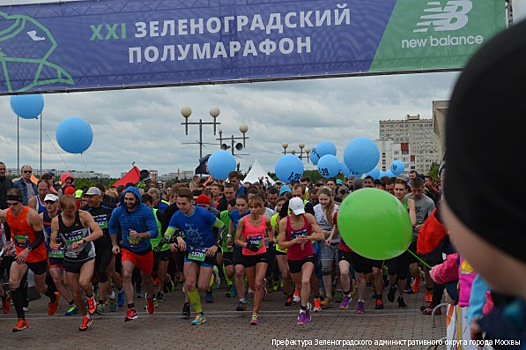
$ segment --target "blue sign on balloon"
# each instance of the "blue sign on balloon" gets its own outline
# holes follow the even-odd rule
[[[327,154],[321,157],[317,164],[318,170],[321,176],[325,178],[331,178],[335,177],[339,174],[340,170],[340,163],[338,159],[333,154]]]
[[[286,154],[279,159],[275,166],[276,177],[277,176],[279,180],[285,183],[289,183],[292,181],[299,181],[303,175],[304,167],[302,161],[297,156],[290,154]]]

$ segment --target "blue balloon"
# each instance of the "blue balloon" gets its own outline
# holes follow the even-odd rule
[[[398,175],[404,172],[405,168],[403,161],[399,160],[394,160],[391,164],[390,169],[394,175]]]
[[[368,172],[375,168],[378,163],[380,157],[380,153],[378,148],[374,142],[371,139],[360,137],[349,142],[344,151],[344,155],[343,159],[348,168],[353,171],[363,173]]]
[[[321,175],[326,178],[334,178],[339,174],[340,170],[340,163],[338,159],[334,155],[330,154],[326,154],[320,158],[317,164],[318,170]]]
[[[317,165],[318,162],[324,155],[329,154],[336,156],[336,151],[337,153],[336,147],[332,142],[328,141],[323,141],[311,149],[309,157],[313,164]]]
[[[340,168],[343,175],[348,178],[351,174],[351,170],[344,164],[346,163],[342,161],[340,164]]]
[[[56,135],[57,142],[64,151],[71,153],[82,153],[89,148],[93,140],[93,132],[91,127],[84,119],[77,117],[70,117],[65,119],[57,126]]]
[[[396,176],[391,170],[387,170],[386,172],[386,176],[390,177],[391,178]]]
[[[22,118],[27,119],[34,119],[38,117],[41,113],[44,107],[44,97],[40,94],[33,94],[29,95],[15,95],[11,96],[10,101],[11,108],[16,115]]]
[[[233,155],[229,152],[222,150],[220,150],[213,153],[208,160],[208,169],[210,173],[214,179],[223,180],[227,179],[230,172],[236,170],[236,161]]]
[[[383,178],[381,177],[387,176],[386,172],[384,171],[379,171],[378,178],[379,179]]]
[[[304,169],[303,162],[296,156],[291,154],[287,154],[279,158],[275,166],[275,172],[279,180],[285,183],[289,183],[292,181],[300,181],[303,174]]]
[[[379,179],[380,171],[379,169],[375,167],[374,169],[370,171],[365,174],[367,176],[371,176],[374,180]]]

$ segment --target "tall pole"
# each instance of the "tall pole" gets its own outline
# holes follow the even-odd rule
[[[200,154],[200,160],[202,157],[202,150],[203,146],[202,135],[202,119],[200,119],[199,122],[199,134]]]
[[[20,118],[21,117],[17,116],[17,174],[21,175],[18,173],[20,170],[20,154],[19,147],[20,149],[19,142],[19,124]]]
[[[43,122],[43,116],[41,112],[40,117],[40,171],[39,175],[42,176],[42,154],[43,150],[42,145],[42,134],[43,126],[42,128]]]

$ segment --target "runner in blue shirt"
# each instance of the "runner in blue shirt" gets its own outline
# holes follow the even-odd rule
[[[209,288],[213,267],[216,263],[216,254],[221,245],[221,236],[224,229],[224,223],[207,210],[193,205],[193,193],[187,188],[181,188],[178,193],[177,205],[180,210],[173,215],[170,221],[164,240],[168,242],[173,235],[176,234],[178,249],[186,252],[184,263],[185,287],[192,305],[197,315],[195,319],[190,324],[197,325],[207,322],[201,306],[200,295],[200,291],[206,292]],[[217,237],[214,238],[213,227],[218,228]]]

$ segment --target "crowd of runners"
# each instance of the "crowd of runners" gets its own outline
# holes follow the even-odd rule
[[[265,177],[255,184],[243,183],[238,172],[232,171],[225,182],[195,177],[190,183],[177,183],[167,188],[149,178],[143,171],[140,183],[106,189],[102,184],[77,190],[72,176],[63,177],[63,183],[54,183],[52,174],[45,174],[36,184],[31,181],[31,166],[22,166],[20,179],[13,183],[3,177],[6,165],[0,162],[0,176],[3,180],[0,217],[2,222],[3,254],[1,274],[9,280],[9,290],[0,290],[4,313],[9,313],[12,302],[18,317],[13,333],[30,327],[24,313],[28,309],[27,272],[32,270],[36,290],[49,297],[48,315],[55,315],[61,298],[69,303],[64,316],[82,315],[81,331],[88,330],[93,320],[92,315],[126,309],[125,322],[137,319],[135,300],[145,298],[147,312],[151,314],[177,282],[182,282],[185,297],[181,316],[189,318],[193,309],[195,317],[190,324],[197,325],[207,322],[200,298],[213,303],[213,291],[222,282],[227,297],[234,298],[233,309],[244,312],[253,294],[251,325],[258,325],[263,299],[267,292],[282,290],[284,306],[299,305],[298,325],[311,321],[311,312],[320,312],[328,303],[338,303],[340,308],[347,309],[354,297],[357,313],[365,313],[365,285],[370,282],[374,287],[375,309],[382,309],[386,300],[405,308],[404,293],[418,293],[425,268],[408,252],[388,261],[376,261],[360,256],[347,246],[338,231],[337,218],[339,204],[347,195],[362,188],[374,187],[393,193],[406,207],[412,220],[415,242],[408,248],[416,252],[416,238],[423,223],[433,212],[440,193],[428,176],[424,180],[413,171],[408,179],[349,178],[346,183],[335,179],[321,180],[314,184],[306,177],[297,183],[271,183]],[[427,315],[440,302],[443,288],[433,291],[432,279],[426,276],[426,304],[420,309]],[[389,290],[385,301],[383,290]]]

